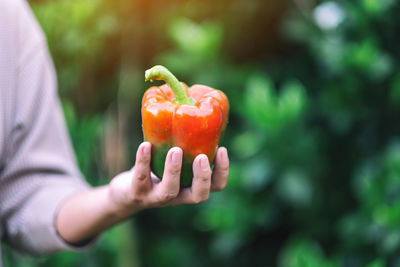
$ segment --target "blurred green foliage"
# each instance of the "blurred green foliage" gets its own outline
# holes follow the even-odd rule
[[[247,1],[205,1],[83,0],[51,0],[30,2],[46,34],[59,76],[59,87],[70,132],[81,169],[92,185],[108,183],[108,174],[101,147],[106,136],[109,107],[117,107],[119,116],[126,119],[124,130],[127,162],[125,168],[133,164],[136,146],[142,139],[139,119],[141,95],[149,85],[138,79],[153,64],[164,64],[187,84],[199,83],[222,89],[230,98],[231,110],[228,128],[223,143],[229,149],[231,161],[229,184],[224,192],[212,194],[206,203],[196,206],[186,206],[143,211],[129,222],[107,231],[91,251],[81,254],[66,252],[37,259],[23,256],[6,248],[6,262],[11,266],[278,266],[286,267],[361,266],[400,266],[400,80],[398,35],[400,6],[396,0],[268,1],[259,0]]]

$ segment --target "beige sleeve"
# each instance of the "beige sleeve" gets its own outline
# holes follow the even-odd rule
[[[7,0],[13,4],[15,23],[15,30],[11,32],[16,42],[16,51],[15,64],[9,67],[15,69],[15,83],[11,100],[13,109],[9,142],[7,146],[5,166],[0,175],[0,203],[2,222],[5,231],[5,241],[20,250],[35,254],[52,252],[62,249],[70,249],[79,250],[87,248],[90,244],[83,247],[74,247],[66,243],[56,232],[55,223],[58,206],[69,196],[88,187],[77,167],[67,132],[56,89],[56,80],[54,70],[43,35],[25,0]]]

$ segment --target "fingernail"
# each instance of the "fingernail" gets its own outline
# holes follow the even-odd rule
[[[176,150],[172,152],[172,163],[175,164],[179,164],[179,163],[181,160],[181,154],[177,148]]]
[[[202,156],[200,159],[200,168],[203,170],[208,170],[209,166],[208,158],[206,156]]]
[[[143,154],[145,155],[149,155],[150,153],[150,149],[148,145],[144,145],[143,150]]]
[[[224,147],[223,146],[220,153],[222,154],[221,157],[222,155],[222,160],[226,161],[227,159],[228,161],[227,149]]]

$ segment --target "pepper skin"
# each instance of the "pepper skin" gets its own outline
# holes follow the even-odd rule
[[[151,87],[145,93],[142,100],[142,117],[144,138],[152,144],[151,167],[154,174],[161,178],[163,174],[165,158],[169,149],[175,146],[180,147],[183,151],[183,158],[180,183],[181,187],[187,187],[191,186],[193,176],[192,165],[196,156],[200,154],[206,154],[211,165],[213,163],[220,138],[225,129],[227,123],[229,108],[229,103],[226,95],[222,92],[204,85],[194,85],[188,89],[184,83],[180,83],[164,66],[156,66],[146,71],[146,80],[165,80],[167,84],[157,87]]]

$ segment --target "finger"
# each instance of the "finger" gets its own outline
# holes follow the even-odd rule
[[[206,201],[209,197],[211,181],[211,170],[208,158],[206,155],[202,154],[197,156],[193,163],[193,172],[194,174],[192,188],[192,197],[193,203],[198,203]]]
[[[207,200],[210,194],[211,178],[211,171],[210,164],[206,155],[200,153],[195,159],[193,163],[193,172],[194,176],[193,178],[192,187],[182,189],[177,198],[174,199],[169,202],[168,205],[175,206],[173,205],[189,204],[197,204],[203,202]]]
[[[170,200],[167,204],[167,205],[171,206],[175,206],[185,204],[195,204],[193,200],[193,196],[192,189],[191,187],[189,188],[182,188],[176,198]]]
[[[175,147],[170,149],[167,155],[165,163],[165,167],[162,180],[157,187],[157,192],[160,202],[165,202],[177,197],[179,193],[180,185],[180,177],[182,162],[182,157],[183,153],[181,148]]]
[[[192,185],[190,188],[183,188],[177,197],[169,201],[168,205],[172,206],[184,204],[197,204],[203,202],[207,200],[209,196],[211,183],[211,171],[208,159],[206,155],[202,154],[197,156],[193,163],[193,171],[194,175]]]
[[[137,151],[135,165],[133,169],[133,174],[132,187],[134,192],[142,191],[148,189],[152,185],[151,181],[150,172],[151,147],[151,145],[149,142],[143,142],[139,147]]]
[[[229,172],[229,159],[226,147],[222,147],[218,149],[217,154],[215,160],[215,166],[213,170],[211,182],[211,191],[219,191],[223,190],[226,186],[228,180]]]
[[[194,175],[192,185],[190,188],[186,188],[182,190],[175,202],[182,204],[197,204],[205,201],[209,198],[211,179],[211,171],[209,162],[207,156],[202,154],[195,158],[193,165],[193,171]]]

